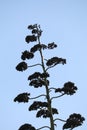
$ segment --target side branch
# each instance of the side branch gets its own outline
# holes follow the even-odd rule
[[[31,98],[28,99],[31,100],[44,96],[47,97],[45,96],[47,95],[44,94]]]
[[[52,87],[48,89],[50,90],[49,91],[53,90],[51,89],[55,90],[57,88]]]
[[[27,67],[34,67],[40,65],[38,66],[42,66],[42,65],[38,63],[39,64],[35,64]]]
[[[57,89],[53,87],[51,87],[50,89],[49,87],[49,92],[52,92],[50,91]]]
[[[51,100],[55,99],[56,98],[63,97],[61,96],[66,95],[64,94],[66,93],[62,94],[58,96],[52,97]]]
[[[51,68],[52,68],[58,64],[54,64],[54,65],[47,68],[46,67],[46,71]]]
[[[48,126],[44,126],[35,130],[39,130],[44,128],[47,128],[52,129]]]
[[[55,118],[57,119],[54,119],[54,122],[57,120],[64,122],[67,122],[64,120],[59,118]]]

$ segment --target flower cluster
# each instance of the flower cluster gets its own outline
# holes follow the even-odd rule
[[[49,85],[49,80],[45,80],[48,76],[49,78],[49,74],[48,73],[44,73],[36,72],[35,73],[29,76],[28,79],[29,80],[31,80],[29,84],[30,86],[34,86],[35,88],[42,87],[44,84],[44,86]]]
[[[32,34],[38,34],[38,30],[37,29],[33,29],[32,32]]]
[[[32,105],[29,107],[29,111],[34,110],[40,109],[44,107],[48,107],[48,103],[47,102],[35,101],[34,101]]]
[[[51,113],[46,109],[42,109],[38,111],[36,117],[41,117],[42,116],[44,118],[50,117],[51,115]],[[57,109],[53,108],[52,109],[52,113],[54,114],[58,114]]]
[[[65,124],[63,125],[63,129],[65,129],[72,128],[72,129],[81,125],[82,125],[82,124],[85,119],[85,118],[83,117],[79,114],[73,113],[75,114],[71,114],[68,119],[67,119]]]
[[[35,72],[35,73],[29,76],[28,79],[29,80],[40,78],[44,79],[45,78],[49,77],[49,75],[46,71],[46,73]]]
[[[37,44],[35,45],[29,50],[33,53],[37,52],[35,51],[40,51],[40,49],[47,49],[47,46],[44,44]]]
[[[27,37],[26,35],[25,41],[28,43],[37,41],[37,37],[34,35],[28,35]]]
[[[28,29],[32,30],[32,34],[37,34],[37,36],[41,36],[42,32],[41,28],[40,30],[40,25],[34,24],[35,25],[30,25],[29,24]]]
[[[46,64],[48,66],[53,66],[57,64],[64,64],[62,65],[66,64],[66,59],[58,58],[59,57],[54,57],[50,59],[49,59]]]
[[[30,25],[29,24],[28,29],[32,30],[36,28],[37,28],[37,24],[33,24],[35,25]]]
[[[36,115],[36,117],[41,117],[42,116],[44,118],[50,117],[51,115],[49,111],[47,110],[42,109],[38,111]]]
[[[55,114],[59,114],[56,108],[52,108],[52,113]]]
[[[34,54],[33,53],[26,50],[23,52],[22,51],[21,59],[23,60],[30,59],[34,57]]]
[[[44,86],[49,85],[49,80],[45,80],[47,81],[40,79],[36,79],[34,80],[30,80],[32,81],[28,84],[31,86],[34,86],[35,88],[42,87],[44,84]]]
[[[29,111],[34,110],[41,109],[37,112],[36,117],[41,117],[42,116],[44,118],[50,117],[51,115],[48,109],[48,103],[46,102],[37,101],[33,102],[33,104],[29,107]],[[52,113],[54,114],[58,114],[58,112],[56,108],[52,108]]]
[[[28,102],[30,94],[31,93],[22,93],[18,95],[14,100],[14,102],[18,101],[20,103],[21,102],[25,102],[23,103]]]
[[[21,62],[16,66],[16,70],[19,71],[25,71],[28,67],[26,62]]]
[[[30,124],[25,124],[21,126],[18,130],[35,130],[37,129]]]
[[[74,83],[69,81],[70,82],[67,82],[65,83],[63,88],[59,88],[55,89],[55,92],[58,92],[62,93],[63,92],[65,94],[70,95],[74,95],[72,94],[76,93],[77,88],[78,87],[74,86]]]
[[[57,47],[57,45],[53,42],[48,44],[48,49],[53,49]]]

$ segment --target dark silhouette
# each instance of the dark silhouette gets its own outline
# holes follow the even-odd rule
[[[39,95],[35,97],[31,97],[30,94],[31,93],[22,93],[17,96],[14,100],[14,102],[18,101],[19,103],[24,102],[24,103],[28,103],[29,100],[33,100],[41,97],[45,97],[46,102],[38,101],[34,101],[29,107],[29,111],[37,111],[36,116],[37,118],[41,117],[45,118],[49,118],[50,122],[51,123],[47,126],[43,126],[40,128],[36,128],[32,125],[27,123],[20,126],[18,130],[39,130],[45,128],[47,128],[51,130],[55,130],[56,128],[54,127],[58,125],[54,123],[56,122],[54,121],[58,120],[62,121],[64,123],[62,129],[69,129],[71,130],[76,127],[81,126],[85,118],[83,117],[79,114],[75,113],[71,114],[67,120],[60,119],[58,118],[54,119],[54,114],[59,114],[57,108],[53,108],[52,105],[53,99],[56,98],[56,99],[65,95],[72,95],[76,93],[77,89],[77,88],[74,83],[70,81],[66,82],[62,88],[51,88],[49,84],[51,82],[47,79],[51,76],[50,75],[48,72],[48,70],[59,64],[63,64],[62,65],[66,64],[66,59],[57,57],[53,57],[49,59],[45,59],[43,55],[43,51],[46,49],[54,49],[58,46],[53,42],[48,44],[49,45],[41,44],[40,40],[41,34],[42,36],[42,31],[40,27],[40,25],[35,24],[33,25],[29,25],[28,28],[31,32],[31,35],[26,36],[25,40],[28,45],[31,42],[37,42],[35,45],[31,47],[30,51],[25,50],[22,54],[21,56],[22,62],[17,65],[16,68],[17,71],[21,71],[21,72],[26,70],[30,67],[33,67],[38,66],[42,68],[42,72],[36,72],[30,75],[29,75],[28,79],[29,83],[29,86],[36,88],[38,88],[44,86],[46,93]],[[32,65],[28,66],[29,65],[25,62],[26,58],[28,60],[32,59],[37,51],[38,51],[40,55],[41,63],[36,63]],[[50,94],[51,90],[52,91],[59,94],[57,96],[51,97]]]

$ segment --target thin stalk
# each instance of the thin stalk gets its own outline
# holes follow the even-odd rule
[[[39,64],[36,64],[28,66],[29,67],[34,67],[40,65],[38,66],[42,66],[42,65],[38,63]]]
[[[54,122],[57,120],[64,122],[65,122],[67,121],[59,118],[55,118],[57,119],[54,119]]]
[[[39,130],[45,128],[49,128],[50,130],[50,127],[48,126],[44,126],[35,130]]]
[[[46,93],[48,105],[48,111],[50,112],[51,116],[49,117],[50,119],[50,130],[55,130],[54,127],[53,113],[52,112],[51,100],[49,92],[49,89],[47,83],[45,86],[46,90]],[[41,62],[43,71],[45,74],[46,71],[44,63],[44,60],[41,48],[40,50]],[[40,45],[40,37],[38,35],[38,42]],[[47,79],[45,77],[45,82],[47,82]]]
[[[46,95],[44,94],[34,97],[28,99],[31,100],[44,96],[46,97]]]
[[[66,93],[62,94],[58,96],[53,97],[52,96],[51,101],[56,98],[63,97],[61,96],[66,95],[64,94]]]

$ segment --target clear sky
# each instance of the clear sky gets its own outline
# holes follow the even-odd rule
[[[57,87],[62,87],[65,82],[70,81],[74,82],[78,88],[78,90],[76,94],[72,96],[66,96],[54,101],[53,105],[57,107],[59,112],[58,118],[67,119],[69,115],[75,112],[83,115],[87,120],[87,103],[86,98],[87,92],[87,88],[86,84],[87,80],[87,0],[0,0],[0,62],[1,60],[0,67],[0,79],[1,85],[0,83],[1,88],[0,101],[0,130],[17,130],[22,124],[26,123],[30,123],[37,128],[47,124],[48,120],[42,119],[43,118],[37,119],[35,117],[35,112],[29,112],[28,110],[29,104],[23,104],[14,103],[13,100],[19,93],[26,92],[28,91],[32,93],[32,96],[38,95],[39,93],[43,93],[44,90],[40,89],[36,91],[36,89],[28,87],[27,77],[35,71],[40,69],[38,67],[30,69],[23,73],[15,71],[15,66],[21,61],[20,57],[22,52],[31,47],[25,43],[25,38],[28,33],[27,25],[36,23],[40,24],[43,31],[43,33],[41,41],[44,43],[54,42],[58,44],[58,48],[52,51],[48,52],[48,54],[44,52],[44,55],[48,58],[55,56],[61,57],[67,59],[67,64],[63,66],[63,65],[56,66],[55,69],[52,69],[48,72],[53,75],[51,75],[51,82],[52,86]],[[86,120],[82,127],[74,128],[78,130],[86,129],[87,122]],[[58,124],[57,129],[61,129],[63,123],[58,121],[57,124]],[[29,61],[29,64],[35,62]],[[36,58],[35,61],[38,61]]]

